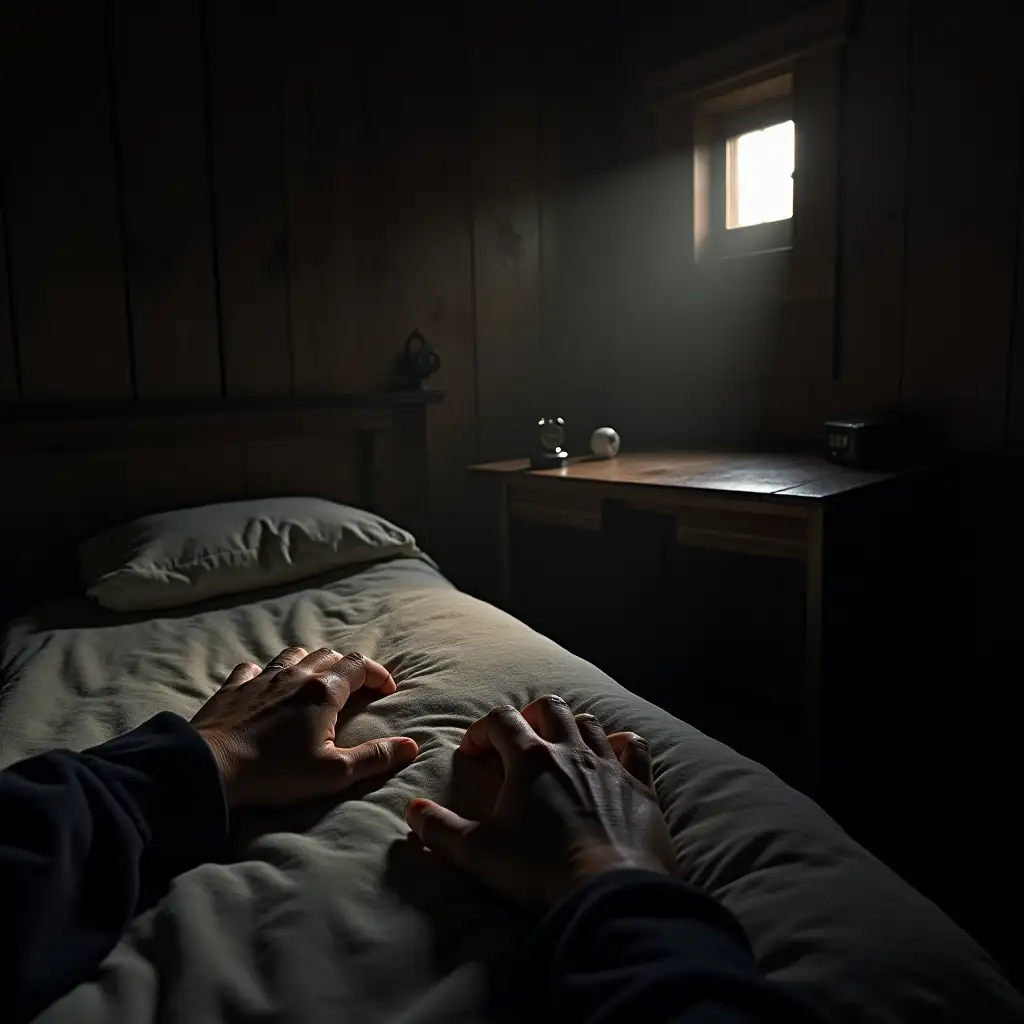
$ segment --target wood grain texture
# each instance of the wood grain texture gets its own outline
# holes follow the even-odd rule
[[[434,492],[435,475],[431,473],[431,454],[429,450],[429,428],[424,408],[410,407],[397,412],[393,430],[379,436],[380,442],[376,445],[375,463],[389,468],[376,476],[374,482],[380,507],[385,515],[409,529],[431,550],[450,541],[451,522],[436,522],[437,497]]]
[[[593,25],[599,30],[581,37],[575,18],[563,10],[546,15],[540,39],[541,123],[539,134],[541,253],[541,321],[542,371],[535,388],[535,407],[574,423],[599,425],[595,418],[618,425],[633,388],[622,393],[621,380],[633,381],[649,365],[634,347],[626,354],[620,336],[634,310],[629,303],[630,286],[644,298],[663,298],[660,288],[637,286],[634,266],[639,263],[645,272],[651,269],[623,230],[631,223],[656,232],[649,218],[661,212],[643,198],[646,175],[614,174],[614,147],[619,127],[614,64],[601,44],[607,12],[595,8]],[[678,266],[670,249],[661,263],[675,274],[677,292],[681,291]],[[686,177],[676,183],[680,207],[687,205]],[[662,252],[659,237],[646,251]],[[678,230],[685,231],[685,212]],[[680,248],[690,240],[683,235]],[[651,279],[661,285],[660,275]],[[668,377],[672,368],[662,367]]]
[[[819,50],[798,59],[794,67],[793,116],[796,122],[793,239],[794,274],[801,301],[814,300],[828,302],[834,299],[838,228],[837,199],[841,48],[837,46]],[[829,323],[829,335],[819,339],[826,352],[831,346],[831,327]]]
[[[139,397],[214,395],[222,393],[205,100],[204,27],[200,0],[165,0],[145,5],[115,0],[110,13],[117,129],[121,164],[121,183],[137,389]]]
[[[10,504],[0,514],[0,527],[18,532],[19,542],[0,551],[0,603],[10,610],[18,604],[77,590],[76,546],[90,535],[121,522],[153,512],[240,497],[243,493],[241,443],[207,439],[204,443],[153,448],[132,446],[123,437],[119,448],[4,455],[5,477],[13,489],[35,496],[30,511]]]
[[[539,34],[543,27],[536,19],[520,12],[486,15],[475,24],[472,39],[472,197],[473,263],[479,445],[482,458],[499,458],[530,450],[537,413],[536,385],[541,374],[540,315],[539,105],[540,101]]]
[[[32,416],[7,416],[0,420],[0,450],[6,479],[13,490],[33,494],[33,502],[8,502],[0,511],[0,529],[19,537],[19,543],[0,549],[0,609],[74,585],[74,548],[85,536],[114,523],[159,510],[273,494],[311,494],[373,507],[375,493],[387,491],[399,510],[421,506],[426,472],[425,414],[428,401],[421,396],[361,395],[326,401],[299,400],[183,403],[176,410],[165,403],[122,403],[114,410],[107,403],[37,412]],[[371,437],[387,441],[371,448],[365,442]]]
[[[290,339],[295,393],[308,394],[368,390],[382,385],[386,377],[363,328],[361,290],[357,277],[362,235],[360,219],[365,202],[361,124],[361,85],[358,62],[358,17],[310,0],[289,5],[283,84],[284,110],[285,182],[290,292]]]
[[[226,394],[231,397],[290,394],[292,373],[289,343],[289,291],[287,229],[284,188],[282,82],[285,21],[278,0],[249,3],[238,0],[211,0],[207,12],[216,247],[221,295],[221,324]]]
[[[328,438],[304,437],[299,444],[296,438],[275,438],[245,442],[243,455],[246,496],[255,498],[312,494],[343,503],[366,507],[369,502],[358,473],[355,455],[355,434]]]
[[[18,379],[16,346],[9,297],[6,252],[6,233],[2,207],[0,207],[0,403],[15,401],[20,397],[20,388]]]
[[[865,0],[859,7],[853,38],[846,49],[841,130],[841,217],[840,256],[842,271],[840,286],[838,376],[831,393],[831,414],[860,409],[868,416],[895,410],[899,395],[903,320],[905,215],[907,198],[908,106],[909,0]]]
[[[602,502],[599,495],[574,492],[568,494],[564,488],[558,491],[550,488],[520,488],[513,485],[509,488],[508,501],[508,511],[511,518],[518,521],[524,520],[596,531],[600,531],[602,527]]]
[[[906,313],[902,399],[905,408],[940,418],[956,446],[973,447],[1000,441],[1004,432],[1006,367],[1008,361],[1017,225],[1010,211],[1015,211],[1020,138],[1020,99],[1016,75],[1015,34],[1006,15],[979,17],[965,5],[914,6],[911,54],[911,104]]]
[[[37,400],[131,397],[132,384],[116,188],[103,3],[99,0],[65,0],[56,4],[7,4],[3,16],[3,50],[7,103],[4,197],[10,279],[25,398]]]
[[[845,37],[848,5],[846,0],[829,0],[815,4],[789,18],[744,34],[713,49],[695,55],[651,76],[646,84],[646,93],[652,103],[667,97],[713,94],[724,86],[746,81],[768,72],[788,59]],[[740,11],[736,23],[742,26],[744,12]]]
[[[370,180],[364,199],[360,291],[364,304],[364,340],[368,347],[367,364],[387,374],[411,329],[419,329],[437,348],[443,364],[431,382],[445,391],[446,401],[427,418],[433,520],[440,526],[434,549],[457,572],[459,558],[467,558],[464,531],[474,527],[465,505],[465,467],[476,458],[475,418],[476,414],[469,186],[469,104],[463,35],[429,13],[403,13],[399,19],[379,12],[367,21],[363,41],[363,79],[367,97],[363,141]]]
[[[863,471],[832,464],[815,455],[726,452],[664,452],[627,452],[608,460],[585,457],[570,459],[565,467],[554,470],[531,471],[527,459],[510,460],[473,466],[473,470],[510,479],[521,479],[525,486],[536,487],[560,480],[635,488],[639,487],[670,491],[681,490],[717,491],[800,499],[823,499],[894,478],[899,474]]]
[[[13,452],[86,451],[102,448],[116,448],[130,439],[134,445],[148,445],[157,449],[182,442],[201,443],[204,438],[214,436],[236,440],[293,437],[329,436],[355,430],[381,430],[390,422],[390,415],[372,407],[333,407],[325,406],[315,407],[184,410],[131,415],[131,411],[86,413],[80,418],[28,419],[20,417],[0,425],[0,450]]]
[[[833,573],[824,555],[826,537],[835,552],[876,546],[880,529],[861,530],[868,509],[886,522],[898,506],[889,487],[912,489],[918,480],[908,474],[875,474],[843,469],[813,456],[735,452],[630,452],[609,460],[575,460],[560,470],[530,471],[526,459],[475,466],[499,494],[499,535],[502,597],[506,601],[530,592],[512,612],[536,617],[536,603],[559,593],[562,608],[600,596],[598,608],[621,591],[621,571],[614,572],[615,585],[606,587],[615,534],[653,544],[653,557],[631,594],[655,590],[659,599],[646,620],[653,636],[686,637],[685,649],[696,621],[698,637],[717,629],[711,664],[699,667],[701,679],[718,664],[721,683],[754,675],[758,691],[797,705],[805,786],[815,782],[820,732],[828,714],[821,698],[838,676],[823,673],[822,656],[827,649],[840,659],[849,643],[848,619],[831,620],[825,609],[845,580],[860,580],[857,571]],[[733,641],[738,622],[746,632],[776,611],[783,611],[751,649],[761,652],[767,645],[776,657],[780,643],[802,655],[802,665],[787,660],[742,667],[731,650],[724,656],[722,645]],[[711,551],[760,559],[749,579],[730,575],[727,561],[709,564],[703,577],[691,570],[701,561],[689,555],[685,579],[671,580],[676,545],[693,553]],[[611,623],[562,641],[591,656],[601,656]],[[606,579],[580,581],[587,573],[569,556],[580,535],[593,538],[587,563],[600,568]],[[689,600],[712,614],[703,620],[680,612]],[[878,568],[865,579],[890,583],[881,566],[891,559],[880,558]],[[550,580],[538,581],[535,566],[550,572]],[[860,599],[855,610],[860,616],[871,602]],[[603,624],[600,611],[586,622]],[[554,543],[544,547],[545,532]],[[667,524],[669,536],[658,539]],[[791,632],[777,631],[785,623]]]

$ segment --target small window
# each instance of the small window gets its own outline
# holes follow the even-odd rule
[[[695,112],[694,219],[695,256],[698,260],[728,258],[768,253],[791,248],[794,211],[794,183],[797,129],[793,115],[792,75],[787,73],[715,96],[698,104]]]
[[[793,215],[793,181],[795,146],[794,121],[789,120],[731,137],[726,144],[726,228],[730,230],[790,219]]]

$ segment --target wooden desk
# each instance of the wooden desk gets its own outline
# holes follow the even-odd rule
[[[810,758],[818,760],[826,548],[830,540],[828,510],[851,495],[869,488],[878,490],[903,474],[851,470],[810,455],[667,451],[621,454],[614,459],[576,458],[560,469],[533,471],[526,459],[475,465],[473,471],[490,476],[497,483],[501,598],[508,607],[511,593],[510,523],[524,520],[601,532],[611,503],[639,512],[659,513],[674,520],[674,539],[681,545],[797,560],[805,566],[804,678],[801,690],[802,717]]]

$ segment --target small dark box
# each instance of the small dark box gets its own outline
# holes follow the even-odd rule
[[[873,421],[854,419],[825,421],[825,457],[831,461],[852,467],[864,469],[889,468],[898,461],[898,437],[894,424],[883,421]]]

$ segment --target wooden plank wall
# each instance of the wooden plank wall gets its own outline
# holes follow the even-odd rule
[[[278,395],[292,390],[293,381],[289,331],[290,288],[285,177],[282,71],[285,48],[281,32],[280,9],[275,0],[255,4],[244,0],[224,0],[210,5],[205,24],[212,170],[211,199],[214,213],[225,394],[232,398]]]
[[[851,26],[841,58],[838,168],[838,286],[836,302],[780,295],[785,284],[767,256],[707,273],[693,262],[687,211],[692,187],[688,133],[680,126],[676,153],[665,152],[666,119],[688,115],[667,108],[644,149],[633,145],[608,162],[606,144],[586,175],[573,162],[598,136],[579,139],[580,112],[545,96],[543,137],[568,153],[546,153],[543,187],[543,346],[560,372],[550,384],[588,428],[613,417],[629,443],[705,441],[818,442],[821,420],[829,415],[905,411],[939,425],[956,448],[987,449],[1019,434],[1024,387],[1009,370],[1023,359],[1013,325],[1019,302],[1020,79],[1012,18],[994,4],[914,4],[906,0],[860,0],[851,4]],[[635,134],[644,110],[607,106],[597,133]],[[695,3],[691,17],[704,13],[742,35],[742,15]],[[658,174],[675,158],[678,184],[666,189]],[[605,78],[616,70],[605,60],[594,73]]]
[[[219,338],[218,294],[212,224],[204,14],[200,0],[164,0],[148,4],[117,0],[109,8],[115,134],[114,143],[118,155],[127,283],[133,344],[136,394],[143,399],[189,396],[208,397],[223,393]]]
[[[520,453],[529,443],[534,415],[569,410],[577,449],[600,421],[625,427],[627,443],[722,439],[741,427],[757,437],[813,441],[826,413],[901,407],[944,416],[953,439],[966,447],[1024,440],[1020,243],[1020,85],[1006,21],[962,3],[923,6],[900,0],[857,2],[840,78],[838,302],[779,302],[779,280],[748,273],[740,289],[696,278],[688,261],[688,132],[660,129],[646,152],[617,63],[628,14],[578,23],[535,12],[487,11],[456,19],[334,10],[308,0],[54,1],[5,5],[0,35],[8,110],[3,146],[0,269],[0,401],[331,393],[386,387],[406,334],[419,327],[441,350],[444,405],[430,412],[431,456],[439,513],[459,519],[466,462]]]
[[[130,398],[135,391],[134,356],[129,343],[122,223],[112,126],[113,111],[105,11],[102,0],[85,0],[57,5],[19,3],[4,6],[3,54],[5,94],[9,97],[4,144],[4,216],[8,279],[20,371],[19,396],[33,400]]]
[[[1017,211],[1020,168],[1020,87],[1017,51],[1009,24],[994,13],[980,18],[974,4],[915,5],[910,44],[910,147],[908,172],[906,277],[902,399],[908,407],[945,412],[957,441],[972,448],[1000,441],[1007,427],[1006,395],[1017,272]]]
[[[472,217],[477,346],[477,386],[479,409],[479,444],[484,453],[521,451],[531,442],[533,421],[543,410],[541,403],[542,354],[540,347],[540,303],[541,243],[539,119],[541,98],[541,22],[536,18],[505,15],[481,20],[472,27]]]
[[[440,351],[444,366],[430,384],[447,392],[444,404],[429,411],[430,455],[436,511],[455,537],[467,465],[477,459],[475,251],[484,283],[484,363],[516,341],[503,316],[537,289],[536,184],[519,201],[525,283],[500,263],[488,226],[474,242],[474,174],[481,176],[481,195],[511,181],[501,157],[530,161],[531,127],[520,118],[508,139],[501,133],[505,111],[491,92],[475,112],[481,132],[504,149],[489,163],[475,159],[470,76],[491,76],[491,64],[471,62],[471,24],[391,11],[353,13],[309,0],[185,0],[137,4],[124,0],[53,0],[5,5],[0,20],[0,55],[9,110],[3,136],[0,271],[0,402],[324,394],[388,389],[407,334],[419,328]],[[529,314],[516,336],[528,346]]]

